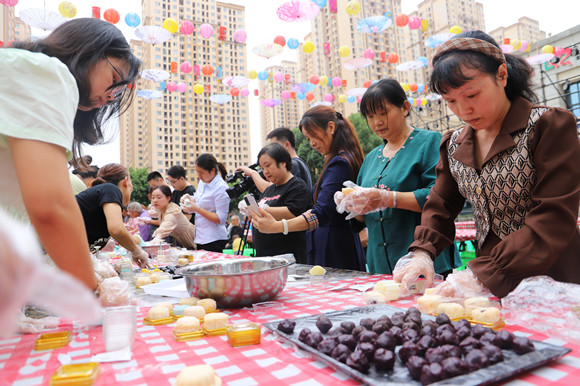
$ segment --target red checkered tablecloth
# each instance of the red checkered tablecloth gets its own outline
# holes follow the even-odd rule
[[[225,336],[205,338],[187,342],[176,342],[172,336],[173,325],[149,326],[142,324],[148,308],[141,307],[138,312],[137,331],[131,361],[101,364],[101,372],[96,385],[171,385],[181,369],[194,364],[207,364],[212,366],[226,385],[285,385],[289,384],[322,385],[358,384],[358,382],[278,340],[267,329],[263,328],[261,344],[234,348],[229,345]],[[73,330],[73,339],[69,345],[63,348],[47,351],[34,351],[34,343],[39,334],[23,335],[0,341],[0,385],[47,385],[51,375],[60,367],[59,354],[67,354],[73,360],[89,360],[92,355],[104,352],[102,326],[90,327],[69,323],[62,323],[58,330]],[[304,285],[286,288],[271,306],[226,310],[232,323],[250,322],[264,323],[284,318],[292,318],[351,308],[364,305],[363,294],[356,290],[330,291],[328,287]],[[537,340],[570,347],[572,352],[560,360],[520,376],[516,382],[522,385],[574,385],[580,383],[580,347],[541,335],[517,326],[509,326],[510,330]],[[383,274],[331,282],[331,287],[340,283],[351,284],[362,284],[375,282],[389,277]],[[414,300],[400,300],[392,305],[407,308],[414,304]],[[207,258],[219,258],[221,254],[210,254]]]

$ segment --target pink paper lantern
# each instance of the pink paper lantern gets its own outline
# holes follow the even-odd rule
[[[409,28],[413,30],[418,29],[421,27],[421,19],[417,16],[413,16],[409,18],[409,22],[408,23]]]
[[[325,93],[324,100],[328,102],[332,102],[334,99],[334,95],[329,93],[327,93],[326,95]]]
[[[555,47],[554,50],[554,55],[558,57],[562,55],[564,49],[561,47]]]
[[[185,83],[181,82],[179,83],[178,83],[176,87],[178,92],[183,93],[187,90],[187,85]]]
[[[177,84],[174,82],[170,81],[166,83],[166,90],[170,92],[172,92],[176,90],[177,88]]]
[[[284,79],[284,74],[281,72],[279,71],[274,74],[274,80],[277,82],[282,82]]]
[[[245,88],[241,90],[241,93],[242,97],[248,97],[250,93],[250,90],[247,88]]]
[[[342,86],[342,81],[340,77],[334,77],[331,82],[334,87],[338,87]]]
[[[291,97],[291,93],[289,91],[285,90],[281,92],[281,98],[286,100],[290,98]]]
[[[199,28],[199,32],[202,37],[207,39],[208,38],[212,37],[214,34],[214,27],[209,24],[202,24]]]
[[[190,21],[183,21],[180,23],[179,30],[180,32],[185,35],[191,35],[194,31],[194,26],[192,22]]]
[[[369,48],[365,50],[363,54],[364,58],[373,59],[374,59],[375,55],[375,53],[373,49]]]
[[[8,7],[12,7],[18,4],[18,0],[0,0],[0,4],[2,4]]]
[[[188,62],[184,62],[180,65],[180,69],[182,73],[190,73],[193,69],[192,64]]]
[[[242,29],[239,29],[234,32],[234,40],[238,43],[243,43],[246,41],[247,37],[247,35],[246,31]]]

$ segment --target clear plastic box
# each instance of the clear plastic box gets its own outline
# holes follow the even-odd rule
[[[136,331],[136,306],[132,305],[128,306],[110,307],[105,308],[103,319],[103,335],[105,342],[105,348],[107,352],[119,350],[128,347],[132,348],[134,342]]]

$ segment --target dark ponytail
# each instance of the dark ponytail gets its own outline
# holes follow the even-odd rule
[[[99,168],[96,179],[92,182],[91,186],[94,186],[105,183],[111,183],[117,186],[124,178],[129,177],[129,173],[127,169],[123,166],[119,164],[115,163],[111,163]]]

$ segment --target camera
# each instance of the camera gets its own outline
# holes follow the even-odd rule
[[[226,177],[225,182],[229,184],[236,183],[225,191],[231,199],[237,198],[241,195],[247,191],[252,194],[256,197],[260,197],[260,193],[253,181],[252,177],[248,176],[244,176],[243,171],[236,171],[235,173],[229,174]],[[259,165],[256,162],[248,167],[256,171]]]

